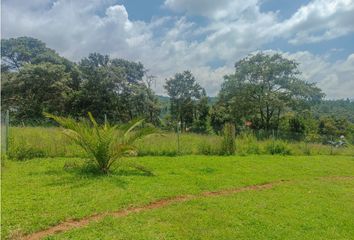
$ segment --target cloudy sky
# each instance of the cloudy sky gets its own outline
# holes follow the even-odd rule
[[[86,56],[91,52],[98,52],[116,57],[142,62],[157,78],[155,91],[160,94],[164,93],[162,85],[165,79],[180,71],[191,70],[211,97],[216,95],[225,74],[232,73],[235,62],[253,52],[260,51],[280,51],[286,56],[297,60],[303,73],[303,78],[312,82],[317,82],[329,98],[354,98],[354,0],[217,0],[55,0],[2,0],[1,18],[2,38],[30,36],[40,39],[60,54],[74,61]]]

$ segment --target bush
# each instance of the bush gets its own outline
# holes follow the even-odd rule
[[[104,174],[108,173],[110,168],[114,162],[119,162],[121,166],[124,161],[120,161],[126,156],[136,155],[136,147],[133,145],[136,140],[156,132],[155,128],[151,126],[143,126],[143,120],[139,120],[133,121],[125,125],[117,126],[110,126],[107,122],[102,126],[98,125],[91,113],[88,113],[90,120],[82,119],[78,122],[71,118],[59,117],[51,114],[45,113],[45,116],[54,120],[61,125],[64,129],[63,133],[72,141],[82,148],[87,154],[91,163]],[[139,170],[144,169],[140,166],[134,165],[130,163],[124,163]]]
[[[311,149],[308,143],[306,142],[301,144],[303,154],[310,156],[312,153],[311,154]]]
[[[234,124],[230,123],[226,123],[223,130],[223,138],[221,150],[223,155],[232,155],[234,154],[236,149],[235,144],[235,128]]]
[[[198,154],[207,155],[222,155],[222,150],[221,152],[220,148],[219,144],[215,143],[210,143],[206,141],[202,141],[198,146]]]
[[[259,146],[259,143],[256,138],[252,133],[243,133],[245,134],[241,134],[236,140],[236,145],[238,146],[237,150],[238,154],[242,155],[253,154],[260,154],[261,152],[261,150]]]
[[[266,145],[266,149],[267,153],[269,153],[273,155],[278,154],[287,155],[291,155],[291,151],[287,144],[283,141],[279,140],[274,140],[276,141],[272,141]]]
[[[46,155],[44,151],[40,149],[35,148],[27,145],[23,145],[21,146],[17,146],[17,147],[10,150],[8,154],[8,156],[10,159],[21,160],[31,159],[36,158],[45,157]]]

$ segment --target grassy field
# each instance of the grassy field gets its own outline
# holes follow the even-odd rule
[[[307,239],[311,240],[318,239],[352,239],[354,235],[354,222],[353,218],[354,210],[353,197],[354,180],[335,180],[316,180],[298,181],[294,184],[286,184],[282,186],[278,186],[273,189],[259,192],[243,192],[232,196],[209,198],[176,204],[163,209],[157,209],[139,214],[131,215],[125,218],[118,218],[108,217],[100,222],[91,224],[87,227],[70,231],[48,239],[161,239],[226,239],[261,239],[297,239],[302,240]]]
[[[123,218],[106,217],[101,221],[91,223],[88,227],[77,229],[56,235],[47,239],[202,239],[228,239],[232,238],[247,239],[347,239],[353,236],[354,194],[354,158],[349,156],[275,156],[254,155],[225,157],[209,156],[151,157],[130,158],[154,171],[154,175],[145,175],[133,169],[116,169],[108,176],[97,175],[82,167],[85,160],[78,158],[51,158],[33,159],[29,161],[6,161],[2,169],[2,238],[11,238],[48,228],[68,219],[80,219],[98,213],[109,212],[136,206],[141,206],[156,200],[180,195],[195,194],[223,189],[229,189],[282,180],[290,180],[272,188],[258,191],[247,191],[226,196],[207,197],[170,205],[165,207],[129,215]]]
[[[69,141],[61,132],[60,128],[26,127],[13,127],[10,129],[9,154],[10,157],[20,159],[24,158],[45,157],[85,157],[85,153],[78,147]],[[177,137],[175,133],[166,133],[162,135],[149,136],[144,139],[137,142],[138,154],[141,156],[170,156],[195,154],[210,155],[221,155],[220,146],[222,139],[220,136],[191,134],[181,134],[180,139],[179,152],[177,146]],[[271,140],[257,141],[253,136],[245,136],[236,138],[236,155],[271,154],[274,145],[280,150],[275,154],[292,155],[345,155],[354,156],[354,147],[350,146],[346,148],[336,148],[326,145],[312,143],[276,141]]]

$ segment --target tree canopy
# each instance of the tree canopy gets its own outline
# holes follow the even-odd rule
[[[1,69],[1,90],[2,110],[10,110],[12,124],[41,124],[47,120],[42,116],[43,111],[57,115],[79,118],[90,112],[102,123],[106,118],[113,123],[125,123],[137,118],[145,118],[147,122],[164,126],[168,129],[175,128],[180,121],[183,131],[202,133],[214,132],[221,133],[225,123],[235,124],[238,133],[248,129],[259,132],[285,132],[289,136],[294,136],[298,139],[308,138],[325,141],[338,134],[354,137],[354,102],[350,100],[323,100],[324,94],[314,83],[304,81],[298,68],[299,63],[289,59],[278,53],[272,54],[261,53],[252,54],[236,62],[234,73],[225,76],[221,89],[216,98],[210,99],[190,70],[178,73],[166,80],[164,87],[169,97],[156,96],[150,87],[152,76],[147,75],[147,70],[142,63],[119,58],[112,58],[108,55],[92,53],[75,63],[61,56],[40,40],[29,37],[1,39],[2,64]]]
[[[154,92],[144,83],[143,78],[146,71],[143,64],[120,59],[112,59],[107,55],[92,53],[77,63],[72,62],[60,56],[53,50],[49,48],[42,42],[36,39],[28,37],[21,37],[1,40],[2,46],[1,50],[3,63],[1,69],[3,78],[2,85],[2,97],[3,109],[8,109],[12,111],[12,121],[17,122],[37,122],[44,119],[42,115],[43,111],[61,115],[70,115],[76,117],[81,117],[92,111],[99,121],[103,121],[106,115],[112,122],[126,122],[139,117],[144,117],[148,121],[159,124],[159,106]]]
[[[183,130],[185,130],[193,126],[193,123],[196,123],[195,127],[202,132],[206,130],[206,126],[205,126],[208,114],[208,109],[206,91],[197,83],[195,78],[190,71],[185,71],[182,73],[176,73],[173,78],[171,78],[166,81],[165,88],[170,98],[170,109],[172,117],[175,122],[180,122]]]
[[[214,107],[213,118],[215,125],[219,121],[232,121],[241,126],[246,121],[251,121],[253,128],[269,130],[278,128],[281,114],[288,110],[298,111],[307,107],[312,102],[321,100],[324,94],[312,83],[301,80],[297,62],[285,58],[279,54],[271,54],[258,53],[249,56],[239,61],[235,64],[235,73],[225,76],[220,93],[219,92],[218,101]],[[223,119],[219,117],[222,115]]]

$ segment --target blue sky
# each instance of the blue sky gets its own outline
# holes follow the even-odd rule
[[[136,61],[141,61],[150,72],[157,77],[155,91],[159,94],[164,94],[163,86],[165,79],[180,71],[191,70],[201,84],[211,96],[216,96],[225,75],[233,72],[234,63],[244,57],[258,51],[271,52],[280,52],[285,56],[298,61],[305,80],[315,83],[324,90],[328,98],[354,98],[354,0],[247,0],[152,0],[146,1],[133,0],[2,0],[2,38],[30,36],[40,39],[60,54],[76,62],[91,52],[97,52]]]

